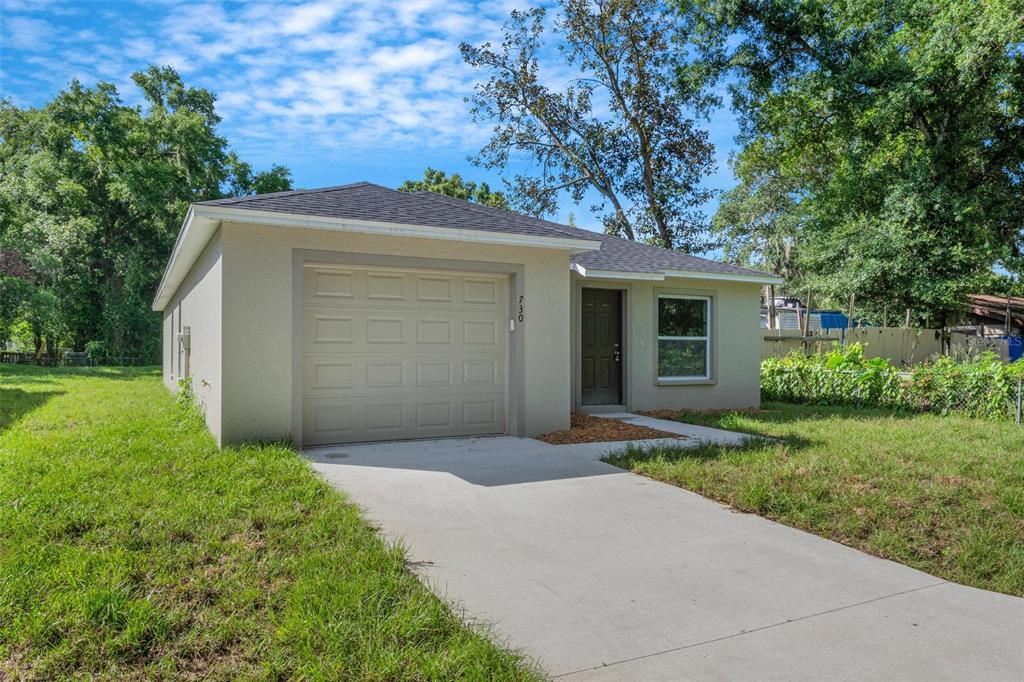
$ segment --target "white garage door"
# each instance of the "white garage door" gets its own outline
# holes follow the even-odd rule
[[[507,276],[308,265],[304,268],[303,351],[303,440],[307,445],[380,440],[505,433],[506,429],[506,367],[508,317]]]

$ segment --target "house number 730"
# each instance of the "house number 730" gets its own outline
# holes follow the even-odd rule
[[[518,299],[518,321],[523,323],[524,317],[524,299],[525,297],[521,295]]]

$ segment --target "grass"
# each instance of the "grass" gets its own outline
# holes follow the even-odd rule
[[[675,419],[777,439],[750,438],[743,446],[656,447],[646,450],[633,447],[605,458],[610,463],[781,522],[959,583],[1024,597],[1024,427],[1011,423],[924,414],[895,414],[871,409],[805,406],[772,403],[762,412],[730,413],[680,413]]]
[[[514,653],[500,649],[427,590],[408,569],[403,551],[385,544],[343,497],[314,475],[296,453],[284,445],[262,444],[217,450],[194,408],[176,404],[153,369],[60,369],[0,365],[0,678],[199,679],[366,679],[370,680],[533,679],[540,676]]]

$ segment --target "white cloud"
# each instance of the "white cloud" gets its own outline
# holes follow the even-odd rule
[[[438,40],[428,40],[423,42],[410,44],[395,48],[387,47],[379,49],[372,54],[369,62],[384,72],[393,72],[414,70],[429,66],[444,58],[454,56],[454,48]]]
[[[34,68],[38,92],[54,92],[74,74],[85,74],[122,84],[132,72],[152,64],[172,64],[190,85],[205,87],[216,93],[226,135],[237,144],[247,139],[281,145],[283,159],[293,149],[314,144],[336,148],[457,145],[468,153],[486,136],[486,128],[472,124],[464,99],[477,77],[458,55],[458,42],[497,41],[509,0],[476,4],[468,0],[339,0],[308,2],[257,0],[238,4],[212,0],[167,0],[161,5],[118,6],[118,11],[95,17],[91,25],[76,18],[74,31],[64,30],[57,15],[32,16],[23,7],[18,13],[20,43],[38,45],[49,29],[54,44],[44,53],[46,68]],[[139,101],[131,86],[121,94],[129,101]],[[3,37],[7,44],[11,20],[4,20]]]
[[[0,28],[2,32],[2,41],[8,49],[40,50],[48,46],[56,33],[54,28],[48,21],[29,17],[13,16],[3,18]]]
[[[337,2],[319,2],[296,7],[290,11],[282,24],[282,31],[287,34],[306,34],[328,21],[341,9],[342,5]]]
[[[126,55],[133,58],[147,61],[151,60],[157,49],[153,39],[144,37],[136,37],[125,40],[122,44],[123,50]]]
[[[7,13],[30,11],[47,8],[54,3],[50,0],[0,0],[0,11]]]

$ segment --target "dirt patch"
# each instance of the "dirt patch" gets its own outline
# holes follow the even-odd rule
[[[625,422],[620,420],[575,413],[571,415],[571,429],[552,432],[535,437],[535,439],[554,445],[561,445],[585,443],[631,441],[663,438],[686,439],[681,435]]]

